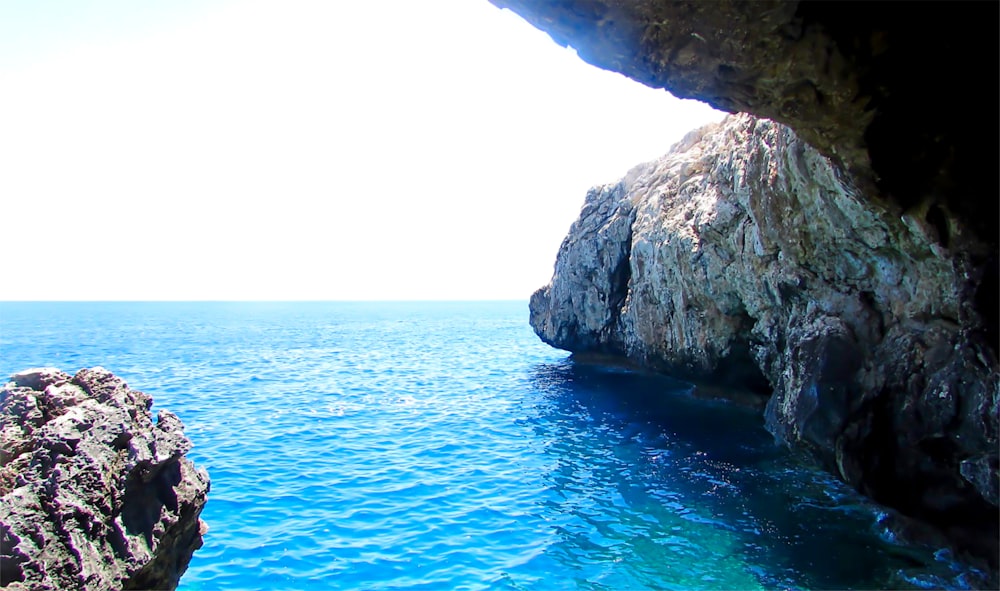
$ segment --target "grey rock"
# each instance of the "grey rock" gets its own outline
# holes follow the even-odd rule
[[[199,517],[210,487],[208,475],[184,456],[192,447],[177,416],[161,410],[154,425],[150,411],[152,399],[144,393],[130,389],[121,379],[99,366],[70,375],[49,367],[15,374],[0,393],[0,585],[11,590],[81,589],[175,589],[206,529]]]
[[[952,533],[964,552],[995,557],[997,535],[998,363],[993,351],[978,335],[983,321],[970,300],[972,276],[962,257],[940,247],[934,230],[920,217],[862,197],[834,165],[783,125],[742,114],[690,134],[660,160],[636,167],[620,182],[590,190],[581,215],[560,248],[551,283],[534,294],[530,303],[531,325],[545,342],[570,351],[610,353],[698,382],[714,382],[759,393],[767,427],[784,443],[808,450],[834,472],[875,499]]]

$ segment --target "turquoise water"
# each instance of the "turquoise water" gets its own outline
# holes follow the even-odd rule
[[[480,303],[126,303],[0,304],[0,370],[6,375],[33,366],[56,366],[70,372],[100,364],[154,397],[156,406],[177,412],[196,446],[190,457],[211,474],[212,488],[203,518],[211,527],[182,581],[181,590],[250,589],[692,589],[964,587],[969,578],[940,552],[898,546],[878,525],[881,510],[776,445],[753,412],[688,397],[685,383],[611,367],[579,363],[539,342],[527,325],[525,302]]]

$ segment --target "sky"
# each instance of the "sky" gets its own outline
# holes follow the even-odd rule
[[[0,236],[0,300],[402,300],[525,299],[549,280],[558,248],[591,186],[616,181],[635,165],[661,156],[688,131],[724,115],[700,103],[682,100],[589,65],[510,12],[480,0],[346,2],[330,0],[92,0],[10,0],[0,4]]]

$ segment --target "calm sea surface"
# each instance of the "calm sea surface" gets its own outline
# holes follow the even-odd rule
[[[213,489],[202,517],[211,527],[181,583],[181,590],[251,589],[694,589],[963,587],[969,579],[943,553],[898,546],[878,525],[879,509],[775,445],[755,414],[728,405],[690,399],[684,383],[616,368],[578,363],[539,342],[528,327],[526,302],[471,303],[0,303],[0,371],[4,376],[34,366],[55,366],[72,373],[82,367],[105,366],[179,415],[196,447],[189,456],[210,474]]]

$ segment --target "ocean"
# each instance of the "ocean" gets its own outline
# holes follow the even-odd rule
[[[774,442],[756,413],[730,404],[694,399],[687,384],[663,376],[579,361],[538,341],[527,324],[527,302],[132,303],[0,303],[0,373],[6,376],[29,367],[53,366],[72,373],[83,367],[103,366],[154,398],[156,406],[179,414],[195,447],[188,457],[210,473],[212,488],[202,517],[210,528],[181,582],[181,590],[297,589],[854,589],[966,587],[972,579],[945,551],[899,545],[880,523],[886,513],[825,473]]]

